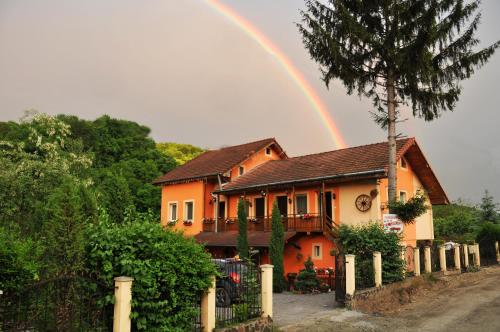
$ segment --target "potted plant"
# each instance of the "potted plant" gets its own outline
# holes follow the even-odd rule
[[[174,219],[176,220],[172,220],[168,221],[167,225],[170,226],[175,226],[178,221],[178,219]]]
[[[193,222],[191,221],[193,220],[184,220],[183,223],[185,226],[191,226]]]

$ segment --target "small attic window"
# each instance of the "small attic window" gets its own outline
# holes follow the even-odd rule
[[[244,174],[244,167],[243,166],[239,166],[239,171],[238,172],[240,176]]]
[[[272,151],[270,147],[267,147],[265,150],[265,154],[269,156],[272,154]]]
[[[405,158],[402,157],[400,162],[401,164],[401,168],[406,169],[407,169],[407,163],[405,159]]]

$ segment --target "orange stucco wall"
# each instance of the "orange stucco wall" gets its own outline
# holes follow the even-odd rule
[[[203,197],[204,189],[207,193],[209,191],[205,189],[206,184],[202,181],[198,181],[183,184],[167,185],[162,187],[161,221],[163,226],[167,225],[169,217],[169,203],[173,202],[177,202],[177,213],[178,221],[174,228],[178,230],[183,230],[188,235],[194,235],[202,231],[202,221],[204,213],[204,202]],[[190,226],[184,226],[183,221],[186,217],[184,209],[184,203],[191,200],[194,202],[193,213],[193,224]]]
[[[399,193],[405,190],[407,199],[412,198],[416,189],[414,187],[414,178],[416,176],[411,167],[407,162],[407,169],[401,168],[401,161],[399,161],[397,167],[397,194],[399,200]],[[416,246],[416,226],[414,222],[413,224],[405,225],[403,235],[403,244],[409,245]],[[388,210],[386,206],[388,201],[388,179],[382,179],[380,183],[381,199],[384,209],[381,211],[384,213],[388,213]]]
[[[300,249],[288,243],[285,247],[284,256],[284,269],[285,275],[289,273],[297,273],[302,269],[304,269],[304,263],[310,256],[316,268],[334,268],[334,257],[330,255],[330,251],[336,246],[322,234],[315,234],[307,235],[305,234],[297,238],[291,239],[290,242],[294,242]],[[321,258],[313,258],[313,245],[321,245]]]

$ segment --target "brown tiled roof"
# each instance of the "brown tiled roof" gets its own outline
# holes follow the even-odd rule
[[[272,144],[274,144],[281,153],[283,151],[274,138],[269,138],[249,143],[222,148],[217,150],[210,150],[193,159],[185,164],[178,167],[155,180],[155,184],[171,183],[213,176],[224,173],[245,160],[253,153]]]
[[[196,241],[203,244],[207,246],[219,246],[236,247],[237,241],[238,231],[229,231],[227,232],[202,232],[196,235],[195,236]],[[270,240],[271,232],[254,231],[249,231],[247,234],[248,244],[252,247],[268,247]],[[297,232],[285,232],[285,241],[286,241],[293,237]]]
[[[225,184],[222,191],[232,191],[262,186],[315,180],[341,176],[351,176],[378,172],[384,174],[388,165],[388,142],[379,143],[302,156],[282,160],[270,161],[251,170],[244,175],[229,183]],[[414,141],[413,138],[401,139],[397,141],[397,153],[399,158]]]

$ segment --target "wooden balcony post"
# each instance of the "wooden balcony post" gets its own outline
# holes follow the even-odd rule
[[[215,208],[214,206],[215,214],[215,232],[218,232],[218,227],[219,209],[219,204],[220,198],[218,192],[216,195]]]
[[[326,218],[326,197],[325,184],[323,180],[322,185],[322,190],[321,188],[322,193],[321,216],[320,214],[321,222],[321,228],[323,231]]]
[[[292,185],[292,208],[293,216],[294,230],[296,230],[296,214],[295,197],[295,187],[296,186]]]
[[[267,220],[266,220],[263,222],[264,230],[269,230],[270,221],[269,216],[270,216],[269,209],[269,187],[266,187],[266,194],[265,201],[266,199],[266,204]],[[267,223],[267,228],[266,226]]]

